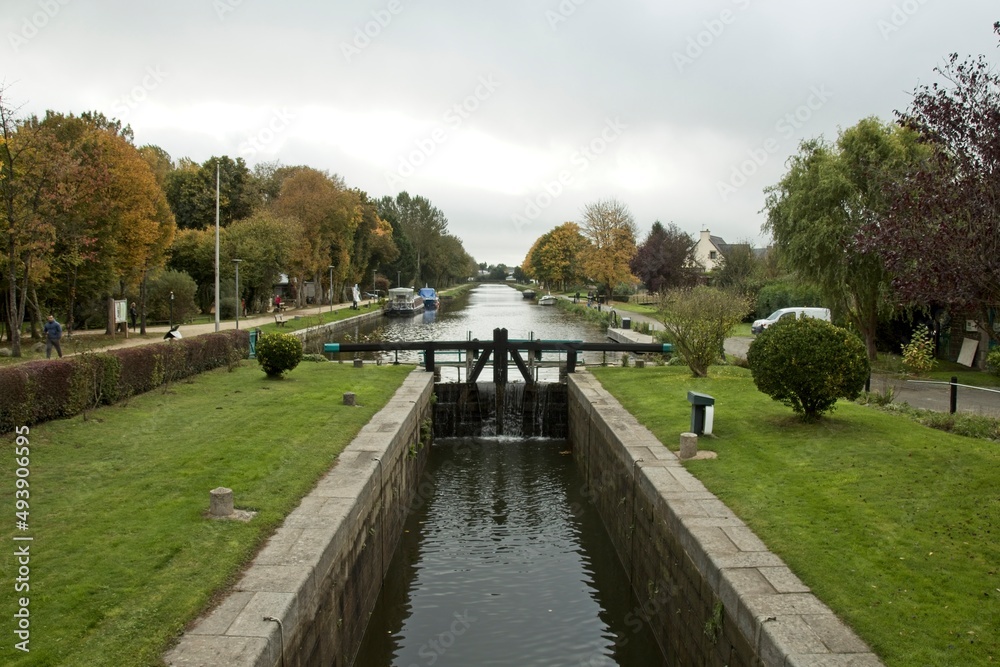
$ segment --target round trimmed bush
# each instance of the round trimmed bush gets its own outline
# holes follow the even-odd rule
[[[750,346],[747,358],[754,382],[759,390],[791,408],[808,420],[816,420],[826,412],[832,411],[837,400],[841,398],[852,400],[859,396],[871,371],[864,343],[849,331],[818,319],[803,318],[782,320],[765,330]]]
[[[256,357],[263,371],[270,377],[281,377],[284,372],[294,369],[300,362],[303,356],[303,349],[301,341],[293,335],[282,333],[272,333],[261,335],[257,342]]]

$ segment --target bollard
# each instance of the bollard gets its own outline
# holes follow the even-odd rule
[[[353,363],[354,368],[362,368],[363,366],[363,360],[359,358],[354,358]]]
[[[680,450],[679,457],[681,460],[695,458],[698,452],[698,438],[697,434],[688,432],[680,434]]]
[[[343,404],[346,406],[356,406],[356,397],[355,393],[351,392],[345,392],[343,395]]]
[[[210,491],[210,514],[215,517],[226,517],[233,514],[234,508],[233,493],[231,489],[223,487],[218,487]]]

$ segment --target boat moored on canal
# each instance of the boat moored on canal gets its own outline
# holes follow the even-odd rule
[[[424,310],[424,300],[413,288],[405,287],[390,288],[387,302],[385,308],[385,312],[386,316],[405,317],[412,316]]]

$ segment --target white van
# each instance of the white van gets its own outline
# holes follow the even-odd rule
[[[755,320],[750,327],[753,334],[759,334],[780,319],[787,318],[797,318],[810,317],[827,321],[831,321],[831,317],[830,310],[825,308],[801,307],[791,307],[778,309],[766,318]]]

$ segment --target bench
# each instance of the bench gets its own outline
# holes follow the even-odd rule
[[[278,326],[284,326],[286,322],[284,314],[280,312],[276,312],[274,315],[275,321]]]

